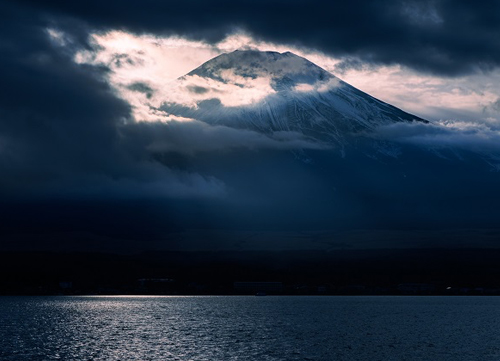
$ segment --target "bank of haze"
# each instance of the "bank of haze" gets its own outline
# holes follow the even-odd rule
[[[200,120],[209,124],[249,129],[264,133],[287,131],[293,131],[318,140],[343,144],[349,134],[372,130],[379,126],[399,122],[428,122],[420,118],[379,100],[357,89],[306,59],[289,52],[280,53],[270,51],[238,50],[233,52],[220,55],[208,61],[174,82],[174,92],[186,95],[167,99],[160,109],[176,116]]]

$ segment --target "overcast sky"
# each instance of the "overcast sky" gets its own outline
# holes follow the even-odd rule
[[[177,4],[154,1],[87,2],[39,1],[2,1],[3,61],[14,60],[16,56],[38,59],[40,70],[44,60],[47,72],[58,56],[57,62],[75,60],[111,68],[113,82],[126,81],[133,77],[166,82],[185,73],[215,55],[240,48],[284,51],[290,50],[304,56],[355,86],[386,101],[423,116],[434,119],[453,119],[498,122],[500,109],[500,85],[499,1],[486,1],[476,4],[466,1],[353,1],[348,3],[315,1],[306,3],[299,1],[188,1]],[[138,61],[119,70],[111,61],[119,54],[128,54]]]

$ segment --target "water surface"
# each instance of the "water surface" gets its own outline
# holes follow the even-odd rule
[[[220,297],[0,297],[0,360],[9,360],[255,360],[494,360],[500,360],[500,297],[313,297],[249,297],[224,296]]]

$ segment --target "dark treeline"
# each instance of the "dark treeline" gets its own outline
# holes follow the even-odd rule
[[[253,294],[259,288],[235,289],[235,282],[277,282],[281,284],[280,289],[270,290],[269,294],[500,294],[500,249],[394,249],[389,250],[340,250],[333,252],[303,251],[275,252],[155,252],[132,255],[122,255],[99,253],[4,252],[0,254],[0,295],[30,294],[36,295],[55,294]]]

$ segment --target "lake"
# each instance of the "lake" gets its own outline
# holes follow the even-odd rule
[[[208,360],[212,361],[235,360],[489,360],[500,360],[500,297],[324,296],[275,296],[257,297],[253,296],[119,297],[0,297],[0,360]]]

